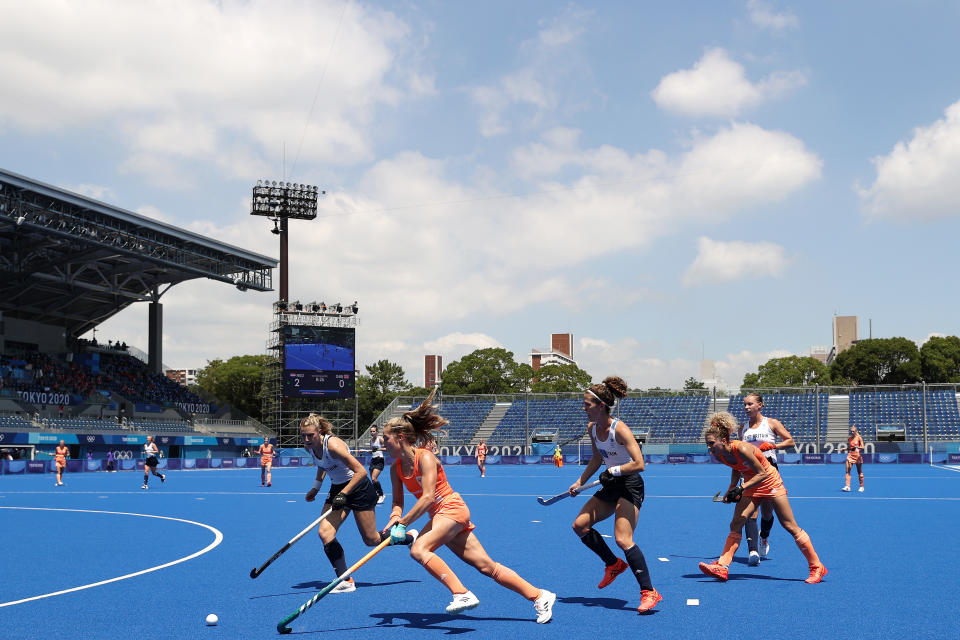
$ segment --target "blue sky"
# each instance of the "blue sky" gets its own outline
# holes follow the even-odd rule
[[[619,373],[634,387],[680,386],[706,355],[731,387],[769,357],[809,353],[811,345],[829,346],[832,315],[859,315],[861,335],[902,336],[921,342],[933,334],[957,334],[957,304],[949,280],[960,230],[960,77],[956,72],[960,6],[952,2],[683,2],[657,3],[257,1],[102,2],[84,6],[37,0],[27,12],[0,0],[0,166],[275,257],[279,248],[266,220],[248,216],[250,186],[261,177],[311,183],[327,190],[318,221],[291,223],[291,298],[360,303],[359,364],[386,358],[403,364],[411,381],[422,380],[422,355],[439,352],[449,362],[478,347],[504,346],[523,360],[532,348],[547,348],[551,332],[574,332],[576,360],[596,379]],[[165,294],[165,363],[178,369],[202,366],[208,359],[263,352],[272,294],[243,293],[222,284],[194,281]],[[105,324],[97,334],[146,347],[146,308],[135,305]]]

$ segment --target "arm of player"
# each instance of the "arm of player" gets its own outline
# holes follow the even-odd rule
[[[769,422],[774,433],[780,438],[780,442],[775,444],[773,448],[781,449],[786,449],[795,445],[793,437],[780,421],[775,419],[769,419]]]
[[[436,489],[437,473],[437,458],[425,449],[420,455],[419,462],[419,469],[421,473],[420,482],[422,489],[422,495],[406,514],[399,519],[399,524],[409,526],[427,512],[434,501]]]
[[[631,457],[631,462],[619,466],[619,475],[627,475],[646,470],[642,451],[628,426],[619,420],[615,429],[615,436],[618,442],[624,446]]]
[[[766,469],[756,457],[748,451],[744,452],[742,447],[746,444],[736,440],[736,442],[731,444],[736,447],[741,456],[752,469],[755,473],[754,477],[743,483],[742,488],[744,491],[760,484],[767,478],[767,473]],[[755,452],[755,449],[750,450]]]
[[[325,470],[319,467],[318,466],[315,478],[314,486],[309,489],[305,497],[307,502],[312,502],[316,498],[326,474]]]

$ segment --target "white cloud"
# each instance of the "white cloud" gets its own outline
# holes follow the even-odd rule
[[[876,179],[868,189],[857,188],[863,210],[869,217],[908,220],[928,220],[958,216],[960,197],[960,140],[960,100],[947,108],[944,117],[927,126],[915,128],[912,139],[906,142],[897,142],[889,154],[871,159],[876,168]]]
[[[698,255],[683,275],[682,282],[686,287],[728,282],[746,278],[768,277],[781,275],[790,263],[783,247],[774,243],[764,242],[751,243],[739,241],[727,242],[716,241],[701,236],[698,240]]]
[[[538,123],[546,113],[555,111],[561,106],[564,86],[563,79],[584,72],[575,58],[575,47],[585,30],[592,13],[575,8],[571,4],[554,18],[540,21],[541,29],[535,38],[521,44],[520,50],[525,64],[505,74],[494,83],[468,88],[469,95],[480,108],[480,133],[486,137],[498,136],[520,127]],[[521,114],[514,112],[519,106]]]
[[[104,202],[117,203],[117,195],[115,191],[112,187],[93,184],[78,184],[74,185],[62,185],[62,188],[87,197]]]
[[[122,169],[147,173],[157,184],[190,184],[168,165],[188,160],[223,166],[240,144],[246,154],[277,159],[286,140],[292,157],[305,133],[300,160],[354,163],[371,157],[370,125],[376,104],[395,104],[404,92],[429,92],[433,82],[405,59],[409,28],[388,12],[352,3],[261,0],[220,2],[213,0],[176,0],[133,3],[115,0],[80,5],[47,0],[36,0],[27,11],[5,11],[0,26],[0,122],[29,131],[56,132],[90,126],[114,131],[115,142],[130,151]],[[407,79],[404,87],[391,86],[389,76],[402,64]],[[304,128],[321,75],[323,80],[308,128]]]
[[[775,12],[765,0],[748,0],[747,7],[751,21],[756,26],[778,32],[790,28],[795,28],[799,26],[799,19],[792,11]]]
[[[701,59],[696,62],[693,68],[677,71],[664,76],[651,95],[658,107],[664,110],[690,116],[732,117],[806,83],[806,75],[798,71],[777,71],[754,84],[747,78],[744,66],[731,59],[723,48],[714,48],[706,51]]]

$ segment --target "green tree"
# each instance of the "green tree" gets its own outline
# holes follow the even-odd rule
[[[256,419],[261,419],[261,399],[264,370],[268,360],[267,356],[259,355],[233,356],[225,361],[218,359],[208,361],[207,366],[197,372],[197,385],[227,403]]]
[[[749,373],[745,375],[742,386],[746,388],[803,386],[819,384],[824,385],[830,384],[830,371],[826,365],[815,358],[799,356],[790,356],[781,358],[774,358],[759,366],[757,373]]]
[[[929,383],[937,383],[960,382],[960,338],[955,336],[940,337],[936,336],[931,338],[921,346],[920,352],[922,379]]]
[[[833,379],[845,379],[859,385],[894,384],[905,384],[919,382],[921,373],[921,364],[920,353],[915,343],[902,337],[861,340],[847,350],[839,354],[831,365],[830,374]]]
[[[406,380],[404,369],[399,365],[386,360],[380,360],[373,364],[364,366],[366,374],[360,374],[357,379],[356,385],[359,425],[368,425],[389,405],[398,394],[408,389],[412,384]]]
[[[531,385],[531,391],[537,393],[552,393],[584,391],[592,382],[591,376],[574,364],[549,364],[541,367],[534,373],[535,379]]]
[[[683,390],[698,390],[707,389],[704,383],[691,376],[685,380]]]
[[[443,372],[443,392],[451,394],[487,394],[525,392],[529,387],[533,374],[533,368],[528,364],[517,363],[512,352],[502,348],[479,349],[448,365]]]

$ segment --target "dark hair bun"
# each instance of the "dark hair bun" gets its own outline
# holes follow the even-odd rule
[[[609,376],[603,380],[602,384],[606,386],[616,398],[621,398],[625,397],[628,389],[626,382],[622,378],[615,376]]]

